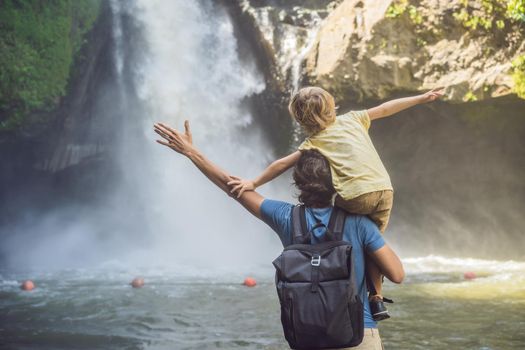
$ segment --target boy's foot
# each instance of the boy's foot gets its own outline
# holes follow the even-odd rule
[[[372,316],[375,321],[379,321],[384,320],[390,318],[390,316],[386,307],[383,302],[387,302],[392,303],[393,301],[389,299],[376,295],[369,297],[369,302]]]

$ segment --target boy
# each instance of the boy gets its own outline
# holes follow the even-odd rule
[[[329,160],[336,195],[335,204],[353,214],[367,215],[375,222],[383,234],[388,223],[393,203],[393,188],[388,174],[368,134],[371,121],[392,115],[398,112],[416,105],[433,101],[443,95],[442,88],[434,89],[424,94],[389,101],[368,110],[352,111],[336,117],[334,98],[320,87],[307,87],[301,89],[293,95],[289,104],[289,111],[292,116],[301,126],[308,136],[295,152],[281,159],[275,161],[254,180],[244,180],[237,178],[227,184],[232,187],[231,192],[241,196],[244,191],[252,190],[273,179],[294,165],[299,158],[301,150],[316,149]],[[374,319],[378,321],[389,318],[388,312],[383,303],[382,290],[382,274],[375,264],[370,259],[367,263],[367,274],[371,281],[369,301]]]

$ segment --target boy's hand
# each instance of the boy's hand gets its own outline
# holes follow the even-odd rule
[[[232,180],[227,183],[227,185],[231,187],[230,193],[234,194],[237,193],[237,198],[240,198],[245,191],[254,191],[256,188],[254,181],[248,180],[244,180],[240,178],[232,176]]]
[[[421,101],[420,103],[425,103],[432,102],[441,97],[444,95],[444,87],[439,87],[420,95]]]

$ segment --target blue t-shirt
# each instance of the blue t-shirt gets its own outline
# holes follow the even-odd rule
[[[355,276],[358,290],[364,305],[364,324],[365,328],[377,328],[377,324],[373,319],[370,312],[370,307],[368,302],[364,271],[365,252],[373,252],[384,246],[385,242],[382,237],[375,223],[365,216],[355,215],[348,215],[344,226],[343,239],[352,245]],[[263,221],[269,225],[278,235],[282,243],[285,247],[291,244],[292,231],[292,210],[295,205],[285,202],[266,199],[261,206],[261,214]],[[316,223],[315,217],[327,226],[332,211],[332,207],[325,208],[307,208],[306,215],[308,230]],[[318,228],[313,233],[313,243],[322,236],[325,232],[324,228]]]

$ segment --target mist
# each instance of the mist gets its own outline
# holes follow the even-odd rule
[[[111,79],[99,84],[99,93],[93,104],[94,121],[81,132],[67,138],[67,145],[58,148],[80,148],[79,162],[83,156],[103,156],[106,160],[102,166],[105,170],[87,168],[84,182],[75,184],[83,194],[43,212],[36,211],[26,216],[23,224],[16,223],[1,248],[9,266],[50,268],[96,266],[108,261],[117,260],[133,266],[156,265],[168,266],[193,265],[211,269],[234,268],[240,264],[252,266],[265,263],[278,253],[279,242],[270,229],[254,218],[233,200],[216,188],[186,159],[167,148],[156,143],[157,136],[153,131],[153,123],[162,122],[181,129],[185,119],[190,121],[195,144],[212,160],[231,173],[241,176],[255,176],[273,156],[273,149],[254,124],[253,116],[246,102],[251,96],[265,90],[264,80],[253,65],[240,61],[230,18],[220,6],[205,2],[166,2],[139,0],[135,1],[111,1],[112,51],[109,57],[112,61]],[[290,198],[288,187],[276,184],[265,187],[266,193],[279,192],[281,198]],[[102,144],[103,154],[81,152],[94,144]],[[96,201],[81,202],[88,192],[95,193]],[[48,161],[45,166],[59,170],[58,161]]]

